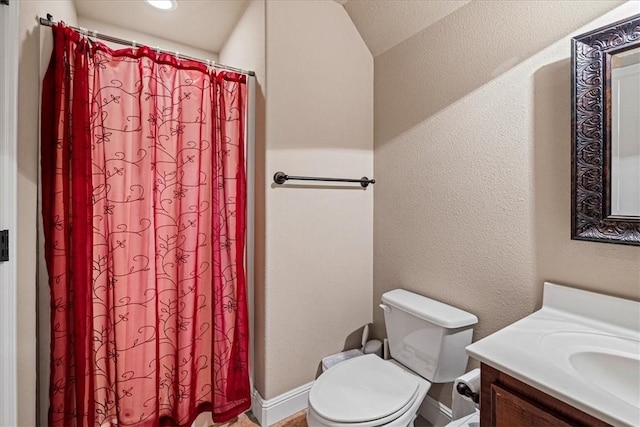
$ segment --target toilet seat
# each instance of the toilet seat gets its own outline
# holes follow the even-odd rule
[[[360,427],[385,425],[403,416],[409,409],[414,407],[418,398],[421,402],[429,385],[427,381],[389,361],[383,360],[373,354],[369,354],[348,360],[337,365],[322,374],[316,381],[311,389],[309,397],[309,409],[313,416],[322,420],[323,425]]]

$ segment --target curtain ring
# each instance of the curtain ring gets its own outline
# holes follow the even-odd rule
[[[98,36],[98,31],[94,30],[91,33],[92,37],[97,38]]]
[[[134,40],[132,40],[131,44],[133,48],[136,48],[137,46],[136,41]]]
[[[88,29],[83,27],[80,27],[79,30],[80,30],[80,34],[83,36],[87,36],[88,34]]]

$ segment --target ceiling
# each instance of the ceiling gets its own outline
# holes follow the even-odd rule
[[[170,12],[155,9],[142,0],[74,0],[78,16],[104,22],[108,24],[148,34],[215,53],[219,52],[247,6],[249,0],[178,0],[178,7]],[[470,2],[470,0],[334,0],[344,7],[374,57],[379,55],[429,26]]]
[[[75,5],[78,16],[89,18],[128,29],[137,31],[208,51],[218,53],[221,49],[247,6],[249,0],[178,0],[178,7],[171,12],[155,9],[142,0],[74,0]]]
[[[340,0],[369,49],[374,57],[379,55],[433,24],[463,6],[470,2],[470,0],[345,0]]]

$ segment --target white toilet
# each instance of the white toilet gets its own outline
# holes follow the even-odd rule
[[[391,359],[384,360],[372,354],[356,357],[343,362],[324,372],[311,387],[308,404],[307,419],[309,427],[364,427],[385,426],[412,427],[420,406],[432,383],[452,382],[465,371],[468,359],[464,348],[471,343],[473,326],[478,320],[475,315],[445,304],[402,289],[396,289],[383,294],[382,301]]]

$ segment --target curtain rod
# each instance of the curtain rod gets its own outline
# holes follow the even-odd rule
[[[216,67],[236,72],[250,76],[255,76],[255,72],[242,69],[226,65],[210,60],[193,57],[162,49],[158,47],[154,47],[128,40],[122,39],[82,28],[71,26],[67,26],[70,28],[81,33],[82,34],[110,42],[131,47],[147,47],[156,51],[172,55],[179,58],[200,62]],[[39,24],[45,26],[52,27],[58,23],[54,22],[52,14],[47,14],[47,18],[39,18]]]

